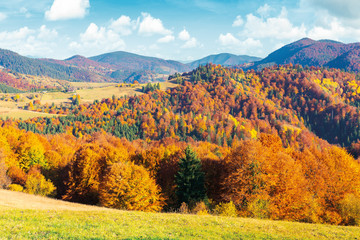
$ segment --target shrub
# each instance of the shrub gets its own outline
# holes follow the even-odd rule
[[[33,194],[43,196],[52,196],[55,192],[56,188],[50,180],[46,180],[45,177],[39,172],[33,171],[29,174],[25,184],[25,190],[24,192],[31,194]]]
[[[7,173],[10,178],[11,178],[12,182],[12,183],[24,186],[27,178],[26,173],[20,168],[16,166],[13,166],[9,168]]]
[[[340,209],[341,215],[343,219],[343,223],[349,225],[360,225],[360,198],[356,196],[353,194],[349,194],[344,197],[344,198],[340,203]]]
[[[10,184],[8,187],[8,189],[12,191],[23,192],[23,188],[24,189],[21,185],[15,184]]]
[[[180,213],[184,214],[188,214],[190,212],[188,206],[185,202],[183,202],[180,207],[179,210]]]
[[[237,217],[237,210],[234,203],[231,201],[227,203],[220,203],[215,207],[214,212],[216,215],[225,216],[233,217]]]
[[[269,200],[261,199],[262,198],[257,198],[248,204],[247,210],[251,215],[251,216],[255,218],[261,218],[259,219],[269,218]]]
[[[199,215],[207,215],[209,211],[208,210],[207,206],[206,205],[203,201],[197,203],[196,204],[193,210],[192,209],[192,213]]]

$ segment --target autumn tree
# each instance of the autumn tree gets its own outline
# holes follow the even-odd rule
[[[90,143],[83,146],[75,153],[73,162],[70,168],[69,174],[69,178],[67,181],[68,188],[66,193],[63,197],[63,199],[77,202],[97,204],[98,202],[98,192],[99,186],[103,171],[106,169],[106,163],[103,157],[104,150],[99,147],[99,145],[92,143]]]
[[[112,165],[114,163],[127,160],[128,156],[127,150],[118,141],[110,142],[114,140],[106,134],[104,137],[94,134],[88,143],[83,144],[75,153],[69,171],[69,177],[66,181],[68,188],[65,195],[63,197],[64,199],[78,202],[97,204],[99,200],[99,186],[102,179],[108,166]]]
[[[17,146],[16,153],[18,154],[19,158],[19,165],[23,170],[27,172],[32,166],[38,165],[42,167],[46,167],[47,165],[46,160],[44,155],[45,151],[45,149],[40,139],[40,137],[33,133],[29,132],[27,132],[27,133],[21,136],[19,145]]]
[[[149,172],[144,167],[136,165],[131,162],[119,162],[109,166],[109,167],[100,186],[100,202],[103,206],[121,209],[147,211],[161,211],[163,201],[161,196],[159,187],[156,185],[155,180],[151,178]]]
[[[201,166],[201,162],[194,151],[188,146],[185,150],[185,156],[179,160],[179,170],[176,175],[175,180],[177,186],[176,189],[176,194],[178,198],[178,203],[180,204],[184,202],[191,206],[200,201],[204,200],[206,197],[205,180],[205,176]]]
[[[301,165],[295,161],[281,148],[280,139],[269,136],[262,136],[263,145],[260,141],[250,140],[244,141],[226,157],[223,182],[224,192],[223,196],[226,201],[233,201],[235,205],[247,215],[258,217],[266,217],[274,219],[301,220],[306,219],[309,208],[308,206],[310,195],[306,188],[307,182],[303,175]]]

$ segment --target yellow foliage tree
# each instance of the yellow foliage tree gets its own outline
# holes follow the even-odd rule
[[[31,194],[33,194],[43,196],[49,196],[53,195],[56,189],[56,188],[50,180],[46,180],[44,176],[37,170],[30,170],[29,175],[28,173],[27,179],[25,184],[25,188],[24,192]]]
[[[160,190],[159,188],[144,167],[136,165],[130,162],[118,162],[109,167],[108,171],[104,178],[100,187],[100,201],[103,206],[121,209],[147,211],[160,211],[163,204],[163,200],[160,194]]]

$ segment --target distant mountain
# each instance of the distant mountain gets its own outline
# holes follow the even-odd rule
[[[75,76],[77,78],[82,81],[93,82],[103,82],[114,81],[108,76],[114,69],[108,64],[102,64],[79,55],[76,55],[64,60],[46,59],[42,59],[42,60],[70,67],[73,67],[81,70],[83,74]]]
[[[158,58],[152,57],[143,56],[127,52],[121,51],[116,52],[108,53],[88,58],[94,61],[101,63],[105,63],[110,65],[118,70],[123,70],[146,71],[150,71],[161,74],[172,74],[176,72],[183,72],[191,70],[188,66],[179,62],[171,60],[166,60]]]
[[[46,61],[39,59],[34,59],[22,56],[16,53],[9,50],[0,49],[0,66],[18,73],[26,74],[38,76],[48,76],[52,78],[59,79],[75,81],[79,80],[74,75],[81,75],[84,73],[80,69],[73,67],[63,65]]]
[[[65,60],[47,59],[36,59],[22,56],[14,52],[8,50],[0,49],[0,69],[3,68],[10,72],[39,76],[47,76],[51,78],[72,81],[105,82],[132,82],[136,80],[141,83],[166,80],[168,76],[177,72],[181,73],[190,71],[200,65],[204,65],[208,63],[219,64],[226,66],[233,66],[245,68],[253,68],[258,69],[276,64],[300,64],[304,66],[322,66],[360,72],[360,43],[356,43],[346,44],[331,40],[321,40],[317,41],[307,38],[305,38],[287,45],[273,52],[263,59],[245,55],[236,55],[228,53],[214,54],[187,64],[176,61],[140,55],[122,51],[113,52],[87,58],[82,56],[76,55]],[[8,78],[4,77],[1,83],[7,86],[18,88],[19,83],[9,83]],[[21,84],[20,90],[25,90],[31,87]]]
[[[236,55],[228,53],[220,53],[222,54],[211,55],[187,64],[189,66],[192,68],[196,68],[200,65],[204,65],[208,63],[219,64],[225,66],[230,66],[241,65],[245,63],[248,63],[257,61],[261,60],[261,58],[245,55]]]
[[[102,82],[125,81],[132,82],[136,80],[140,82],[145,82],[157,80],[166,80],[169,75],[178,72],[191,71],[190,67],[177,61],[166,60],[158,58],[143,56],[126,52],[116,52],[104,54],[90,58],[77,55],[64,60],[48,59],[35,59],[22,56],[12,51],[0,49],[0,66],[11,71],[19,73],[37,76],[47,76],[56,79],[75,81]]]
[[[360,43],[356,43],[346,44],[331,40],[321,40],[317,41],[307,38],[305,38],[285,46],[273,52],[263,59],[257,62],[255,62],[253,68],[260,68],[277,64],[298,64],[312,66],[326,66],[351,70],[356,69],[360,62],[358,56],[360,45]]]
[[[348,71],[360,72],[360,46],[358,46],[353,49],[341,55],[335,59],[327,63],[325,66],[332,68],[337,68],[342,69]]]

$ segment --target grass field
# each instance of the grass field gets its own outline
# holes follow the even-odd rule
[[[13,101],[0,101],[0,118],[4,119],[7,117],[18,119],[21,118],[25,120],[30,118],[37,117],[45,116],[50,117],[55,115],[30,111],[23,110],[18,108],[20,106],[24,106],[28,103],[34,99],[40,100],[41,104],[47,104],[51,105],[53,102],[55,105],[66,104],[70,104],[71,100],[70,99],[75,93],[53,92],[47,92],[45,93],[27,93],[19,94],[22,101],[17,103]],[[79,94],[82,102],[92,102],[95,100],[101,100],[105,98],[111,98],[114,94],[115,97],[140,95],[142,94],[141,89],[143,85],[141,85],[134,87],[117,87],[118,84],[110,83],[94,83],[81,82],[77,83],[71,83],[80,89],[75,92]],[[165,90],[171,88],[177,87],[177,84],[170,82],[161,82],[161,90]],[[10,97],[10,98],[17,94],[5,94]],[[33,97],[35,94],[40,96],[37,98]]]
[[[10,102],[0,101],[0,118],[5,119],[8,117],[11,118],[20,119],[20,118],[24,120],[31,118],[38,117],[48,117],[57,116],[53,114],[43,113],[31,111],[20,109],[18,108],[18,104],[17,104],[14,102]]]
[[[0,190],[0,239],[360,239],[360,227],[350,227],[300,223],[240,218],[221,217],[207,215],[203,216],[168,213],[149,213],[114,210],[64,202],[25,194]]]

